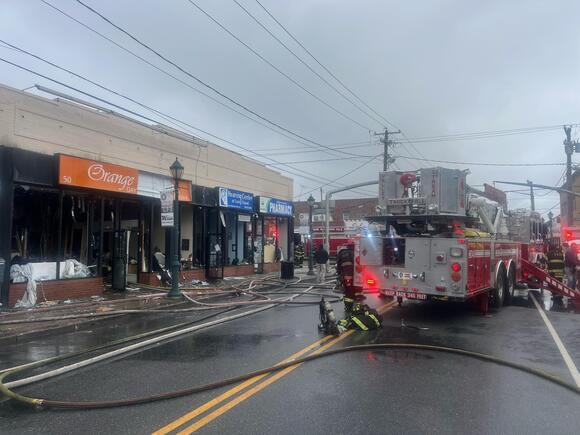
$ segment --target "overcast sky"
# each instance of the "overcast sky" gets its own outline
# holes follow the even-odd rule
[[[286,1],[261,0],[262,4],[332,72],[373,109],[402,130],[408,138],[552,125],[580,122],[580,1],[340,1],[336,0]],[[260,28],[233,0],[194,0],[224,26],[316,96],[358,123],[347,119],[313,98],[251,53],[186,0],[82,0],[119,25],[216,89],[256,112],[298,134],[326,146],[369,140],[369,129],[381,132],[385,124],[369,118],[331,89]],[[276,133],[229,110],[159,72],[37,0],[0,0],[0,38],[169,114],[259,153],[302,150],[318,146],[300,143]],[[534,133],[465,141],[431,142],[397,145],[394,154],[464,162],[518,163],[565,162],[562,128]],[[293,175],[296,197],[350,171],[370,159],[323,151],[270,156],[280,162],[329,159],[324,162],[291,165],[310,174],[309,179]],[[52,4],[206,93],[212,93],[98,18],[74,0],[46,0]],[[495,180],[526,181],[553,185],[562,177],[563,165],[523,168],[463,165],[446,165],[471,170],[468,183],[477,185]],[[0,56],[145,114],[145,110],[17,52],[0,46]],[[333,80],[275,24],[255,0],[237,0],[328,81]],[[54,84],[0,62],[0,82],[23,90],[36,83],[68,92]],[[339,181],[344,184],[375,180],[382,165],[377,159]],[[536,198],[536,208],[544,212],[558,202],[557,193]],[[380,145],[342,150],[369,157],[381,152]],[[395,163],[403,170],[436,165],[400,158]],[[529,196],[511,193],[510,207],[529,207]],[[198,136],[235,149],[198,132]],[[341,194],[345,198],[364,195],[360,193]],[[353,97],[348,96],[368,112],[377,117]],[[364,191],[377,192],[372,186]]]

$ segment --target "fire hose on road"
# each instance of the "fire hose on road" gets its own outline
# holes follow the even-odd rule
[[[195,387],[143,397],[122,400],[102,401],[60,401],[24,396],[13,391],[4,384],[4,378],[24,369],[18,369],[0,374],[0,392],[13,400],[31,407],[45,409],[68,409],[83,410],[121,407],[148,403],[186,396],[223,387],[245,381],[254,377],[282,370],[289,367],[330,356],[352,352],[375,350],[392,350],[409,349],[447,353],[473,358],[505,366],[525,372],[565,388],[580,395],[580,388],[546,372],[518,363],[489,355],[457,348],[419,344],[403,343],[385,343],[383,344],[369,344],[343,347],[304,357],[234,377]]]
[[[44,373],[1,385],[5,388],[10,388],[25,385],[55,376],[138,349],[155,344],[185,334],[193,332],[233,320],[252,315],[283,304],[291,303],[299,296],[307,295],[310,289],[294,292],[292,296],[268,301],[269,303],[254,309],[198,325],[190,325],[241,307],[233,304],[227,305],[227,309],[211,314],[202,319],[198,319],[125,338],[86,350],[53,357],[0,371],[0,379],[23,370],[35,368],[66,359],[114,347],[126,343],[146,338],[145,340],[85,360]],[[206,310],[215,310],[220,307],[205,307]],[[311,301],[308,305],[318,305],[319,302]],[[288,287],[289,283],[284,283],[283,289]]]
[[[69,315],[53,316],[19,319],[0,321],[0,326],[27,323],[35,323],[86,318],[99,318],[130,314],[174,314],[213,310],[219,308],[240,306],[261,305],[273,304],[278,305],[314,305],[318,302],[300,301],[292,302],[294,301],[272,300],[266,294],[276,294],[276,291],[264,292],[251,291],[259,285],[263,285],[266,280],[273,284],[279,281],[267,277],[260,280],[252,280],[247,287],[232,286],[230,290],[221,290],[214,295],[239,295],[244,294],[265,299],[262,301],[245,301],[229,302],[217,304],[205,304],[198,300],[193,299],[192,295],[188,293],[183,293],[186,299],[199,306],[178,309],[174,308],[166,309],[163,306],[158,309],[131,309],[113,310],[101,312],[73,314]],[[301,279],[289,283],[281,282],[283,288],[301,284]],[[280,294],[305,294],[305,292],[294,291],[296,292],[277,293]],[[321,295],[321,293],[307,293],[314,295]],[[311,288],[315,286],[308,286]]]
[[[247,311],[197,325],[190,325],[211,317],[219,315],[243,306],[235,304],[209,304],[208,309],[228,308],[211,314],[203,318],[125,338],[86,350],[50,358],[0,371],[0,393],[6,397],[28,406],[43,409],[99,409],[135,405],[182,397],[230,385],[261,375],[281,370],[285,368],[322,358],[350,352],[367,351],[388,351],[406,349],[454,354],[508,367],[525,372],[558,385],[580,395],[580,388],[556,376],[538,369],[490,355],[457,348],[409,343],[390,343],[349,346],[311,355],[230,378],[199,386],[190,387],[185,389],[129,399],[106,401],[59,401],[22,395],[12,390],[14,388],[43,380],[139,349],[154,345],[169,339],[250,315],[275,307],[278,303],[293,302],[295,298],[308,294],[314,296],[310,287],[304,291],[292,292],[292,296],[282,299],[251,301],[241,301],[258,303],[263,306]],[[126,344],[130,344],[48,372],[10,382],[5,382],[6,378],[27,370],[40,367],[66,359],[80,356]],[[314,301],[309,304],[320,304]],[[268,293],[277,294],[273,291]]]

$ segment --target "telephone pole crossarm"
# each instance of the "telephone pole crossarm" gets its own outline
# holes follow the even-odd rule
[[[401,132],[400,130],[394,131],[389,131],[386,127],[383,133],[373,133],[377,136],[384,136],[380,141],[384,144],[383,161],[383,170],[384,172],[388,171],[390,164],[394,162],[394,158],[389,157],[389,147],[394,145],[396,143],[389,139],[389,134],[400,134]]]

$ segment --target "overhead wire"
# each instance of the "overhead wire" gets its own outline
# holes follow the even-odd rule
[[[276,133],[305,145],[306,143],[281,131],[279,131],[271,126],[249,116],[241,111],[229,106],[223,102],[200,90],[176,76],[159,67],[131,50],[125,47],[64,11],[55,6],[46,0],[39,0],[44,4],[98,36],[106,40],[120,49],[142,61],[171,78],[217,103],[230,110],[252,121],[267,128]],[[317,175],[309,173],[298,168],[292,168],[300,173],[293,172],[286,169],[280,169],[285,172],[298,177],[302,177],[310,181],[328,180],[327,178]],[[253,154],[269,159],[266,155],[255,153]],[[220,140],[224,140],[210,133],[206,133],[215,138]],[[369,193],[362,190],[355,190],[362,193]],[[242,147],[245,151],[253,152]],[[231,145],[240,147],[230,142]],[[311,147],[307,148],[312,151]],[[341,183],[336,184],[341,185]]]
[[[145,63],[163,74],[172,79],[216,103],[233,112],[280,135],[303,145],[307,145],[307,143],[278,129],[235,108],[230,106],[211,95],[199,89],[164,69],[158,66],[131,50],[98,31],[69,14],[65,11],[57,7],[46,0],[39,0],[44,4],[98,36],[112,44],[118,48]],[[307,149],[311,149],[309,146]]]
[[[266,8],[259,0],[255,0],[258,5],[262,8],[273,21],[277,23],[280,28],[296,43],[325,71],[350,94],[376,115],[390,125],[390,122],[374,109],[353,91],[341,80],[327,67],[309,50]]]
[[[322,68],[345,89],[366,107],[387,123],[401,131],[405,139],[416,153],[422,158],[426,159],[426,157],[415,145],[415,141],[411,141],[402,130],[392,123],[373,108],[355,93],[326,66],[299,40],[275,17],[273,13],[260,2],[260,0],[255,0],[256,2],[273,21],[297,44]],[[498,130],[493,133],[508,133],[504,130]],[[559,124],[558,126],[549,126],[549,128],[562,128]],[[485,132],[480,132],[480,135],[487,133]],[[579,124],[573,124],[576,126]]]
[[[221,29],[241,44],[261,60],[280,74],[296,86],[318,101],[319,102],[343,117],[348,120],[365,129],[368,130],[369,128],[330,104],[306,88],[288,74],[283,71],[263,56],[258,51],[242,40],[214,17],[192,0],[187,0],[189,3],[201,12]]]
[[[279,27],[296,43],[327,73],[346,90],[366,107],[380,118],[387,124],[393,126],[401,131],[405,139],[406,137],[403,131],[379,113],[354,92],[314,55],[304,45],[258,0],[256,2]],[[414,151],[421,157],[425,157],[408,138],[406,140]],[[297,57],[297,55],[268,31],[274,38]],[[245,10],[238,2],[237,0],[232,0],[237,4]],[[374,121],[378,121],[377,119],[373,117]],[[259,24],[264,28],[265,28],[260,22]],[[251,16],[252,16],[249,12],[245,11]]]
[[[127,100],[154,113],[162,114],[167,118],[221,141],[247,152],[266,159],[276,163],[281,163],[274,159],[264,156],[238,144],[172,116],[161,112],[130,97],[87,78],[79,74],[58,65],[28,51],[2,40],[5,44],[9,44],[10,47],[50,65],[104,90]],[[131,114],[154,123],[158,123],[155,119],[125,108],[101,98],[57,80],[2,58],[0,60],[15,67],[74,91]],[[290,174],[301,177],[318,183],[322,177],[291,166],[287,166],[291,169],[299,172],[297,173],[287,169],[281,169]]]
[[[360,165],[349,171],[334,179],[330,182],[321,185],[316,188],[306,192],[302,193],[301,196],[307,195],[311,193],[329,185],[353,173],[374,161],[375,160],[377,156],[373,156],[372,158],[364,162]],[[382,155],[383,154],[379,154],[378,156]]]
[[[410,156],[400,155],[394,155],[393,157],[412,160],[425,161],[439,163],[454,164],[461,165],[484,166],[512,167],[523,167],[546,166],[562,166],[566,164],[559,162],[539,163],[501,163],[497,162],[493,163],[477,162],[468,162],[456,161],[442,160],[430,159],[418,158]]]
[[[315,75],[344,99],[368,117],[380,125],[383,125],[383,121],[380,120],[361,107],[337,88],[314,69],[289,47],[269,29],[253,14],[237,0],[232,0],[236,5],[244,11],[247,15],[276,41],[288,52]]]
[[[268,118],[245,105],[230,97],[215,87],[207,83],[177,63],[142,41],[131,33],[115,23],[104,15],[80,0],[74,0],[78,3],[128,37],[167,63],[171,65],[186,75],[223,98],[246,111],[268,123],[288,133],[313,145],[332,151],[333,149],[321,143],[297,133],[290,129]],[[346,154],[357,156],[357,155],[344,152]]]
[[[450,141],[458,141],[482,139],[488,139],[492,138],[522,134],[538,133],[556,130],[559,126],[552,126],[547,129],[516,129],[508,133],[496,133],[483,136],[478,136],[476,132],[473,136],[458,137],[454,134],[439,137],[442,139],[431,139],[427,137],[409,138],[408,137],[407,142],[418,143],[434,143]],[[367,146],[383,146],[379,143],[371,144],[368,141],[364,142],[356,142],[344,144],[336,144],[335,149],[339,150],[343,148],[363,148]],[[311,153],[317,151],[310,148],[297,148],[291,151],[267,153],[270,155],[283,155],[299,153]]]

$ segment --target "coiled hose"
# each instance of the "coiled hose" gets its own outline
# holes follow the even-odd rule
[[[509,367],[526,372],[565,388],[580,395],[580,388],[556,376],[528,366],[490,355],[457,348],[421,344],[399,343],[387,343],[385,344],[371,344],[350,346],[329,350],[321,353],[313,354],[284,363],[251,372],[238,376],[195,387],[143,397],[129,399],[108,401],[58,401],[47,399],[37,398],[21,395],[11,390],[4,385],[4,378],[24,369],[17,369],[0,374],[0,392],[12,399],[28,406],[44,409],[68,409],[83,410],[121,407],[148,403],[186,396],[223,387],[244,381],[257,376],[282,370],[288,367],[338,354],[360,351],[409,349],[447,353],[464,356]]]

